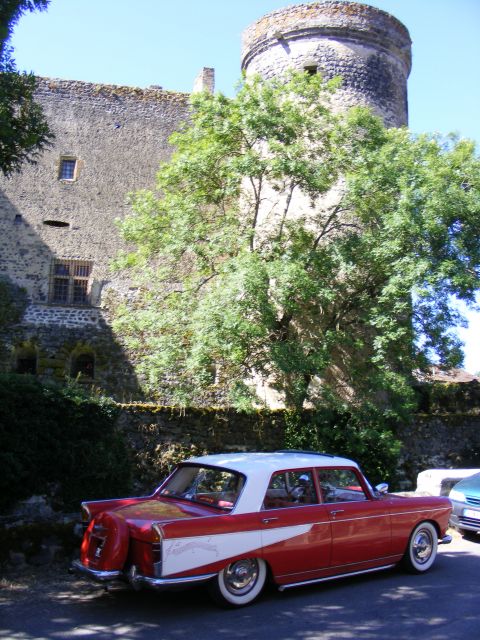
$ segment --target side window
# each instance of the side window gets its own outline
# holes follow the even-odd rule
[[[367,497],[355,472],[350,469],[319,469],[318,476],[323,502],[330,503],[367,500]]]
[[[263,504],[263,509],[272,509],[297,506],[308,504],[315,504],[318,502],[314,485],[312,472],[309,470],[299,470],[297,471],[288,471],[275,473],[272,477],[265,496]]]

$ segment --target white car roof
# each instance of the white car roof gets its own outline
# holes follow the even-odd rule
[[[185,462],[213,466],[217,466],[239,472],[246,476],[247,482],[232,513],[245,513],[259,511],[261,507],[272,474],[277,471],[292,469],[309,469],[313,467],[352,467],[359,468],[356,462],[346,458],[316,453],[289,451],[280,451],[269,453],[228,453],[202,456],[189,459]]]

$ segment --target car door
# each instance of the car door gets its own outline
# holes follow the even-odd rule
[[[326,468],[317,470],[319,486],[331,525],[332,544],[331,551],[331,567],[344,571],[353,571],[377,565],[388,564],[391,553],[391,521],[389,511],[384,501],[375,499],[371,494],[357,468]]]
[[[269,564],[278,584],[313,578],[319,570],[328,568],[330,564],[331,532],[330,519],[325,505],[320,504],[313,476],[313,470],[286,470],[273,474],[259,515],[261,526],[263,555]]]

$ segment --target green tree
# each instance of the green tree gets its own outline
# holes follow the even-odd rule
[[[412,135],[407,129],[385,129],[380,119],[362,107],[338,115],[329,109],[329,97],[340,81],[323,82],[320,76],[295,73],[286,80],[247,80],[233,99],[205,94],[192,96],[191,123],[171,138],[176,150],[170,162],[161,166],[155,191],[142,191],[133,196],[133,213],[120,224],[125,238],[137,247],[119,263],[143,274],[136,300],[119,306],[116,327],[137,357],[147,387],[154,393],[168,378],[176,401],[188,403],[197,399],[212,383],[212,366],[216,367],[229,401],[241,409],[259,401],[249,381],[262,379],[283,394],[287,407],[297,410],[306,403],[332,402],[353,407],[369,405],[391,411],[408,405],[412,370],[426,368],[433,358],[446,366],[457,365],[461,358],[459,343],[450,331],[459,318],[450,296],[472,302],[479,283],[480,247],[478,224],[480,209],[480,164],[471,141]]]
[[[51,142],[53,136],[44,117],[41,107],[34,100],[36,81],[33,74],[21,73],[17,71],[9,42],[14,26],[22,15],[28,11],[47,9],[49,0],[1,0],[0,5],[0,169],[5,176],[19,170],[24,162],[34,162],[43,149]]]

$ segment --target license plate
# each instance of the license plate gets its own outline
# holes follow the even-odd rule
[[[473,519],[480,520],[480,511],[477,511],[469,509],[464,509],[463,514],[464,517]]]

